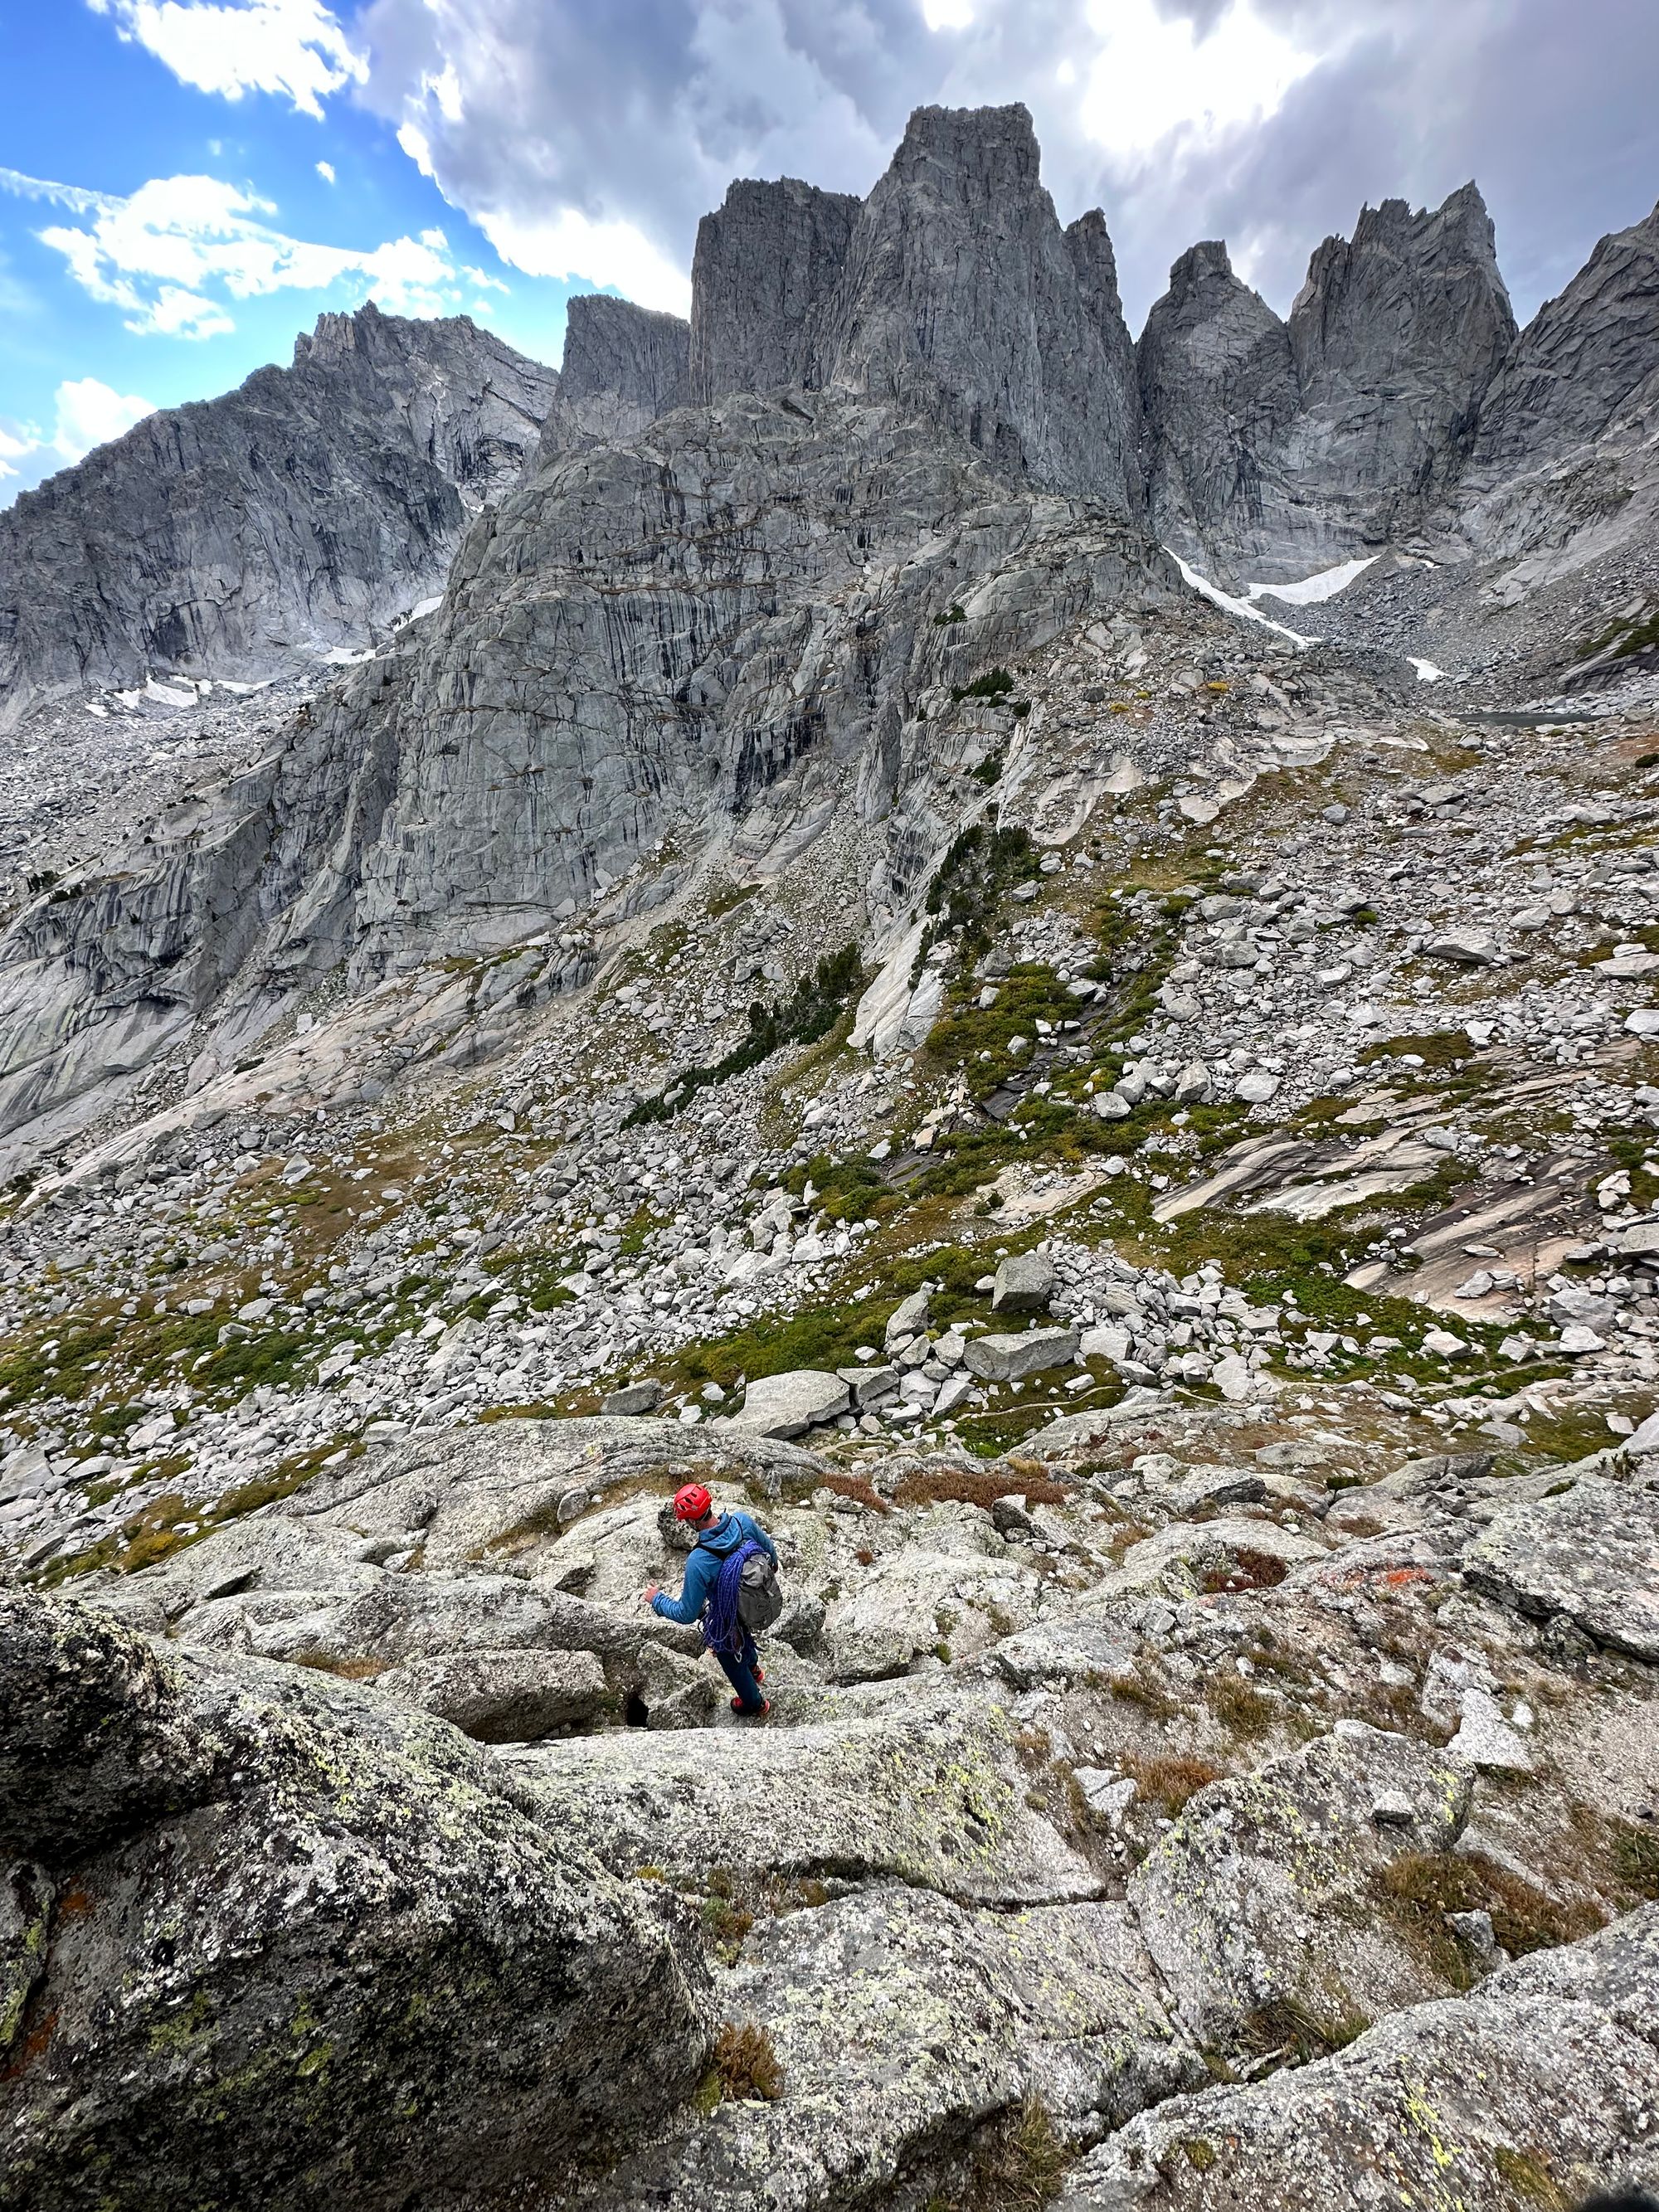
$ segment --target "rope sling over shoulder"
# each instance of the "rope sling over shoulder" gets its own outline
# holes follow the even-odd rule
[[[783,1610],[783,1595],[776,1568],[763,1546],[752,1539],[745,1539],[723,1562],[702,1625],[706,1649],[733,1656],[739,1653],[745,1633],[751,1635],[771,1626]]]

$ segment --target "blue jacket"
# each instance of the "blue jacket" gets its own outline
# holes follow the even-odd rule
[[[684,1626],[698,1622],[714,1593],[722,1565],[744,1540],[758,1542],[776,1565],[778,1555],[772,1540],[749,1515],[737,1510],[721,1515],[708,1530],[701,1532],[690,1556],[680,1595],[677,1600],[659,1592],[651,1603],[654,1613]]]

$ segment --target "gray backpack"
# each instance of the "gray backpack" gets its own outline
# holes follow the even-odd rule
[[[746,1544],[740,1570],[738,1611],[742,1627],[752,1635],[772,1626],[783,1611],[784,1596],[775,1565],[763,1548],[751,1540]]]

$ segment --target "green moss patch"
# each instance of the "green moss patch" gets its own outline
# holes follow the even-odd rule
[[[697,1090],[719,1084],[756,1066],[787,1044],[812,1042],[826,1035],[862,990],[866,980],[855,943],[824,957],[787,1000],[770,1006],[758,1001],[750,1007],[748,1034],[717,1063],[679,1071],[659,1096],[641,1102],[623,1121],[624,1129],[666,1119],[683,1109]]]
[[[51,1560],[36,1578],[46,1587],[56,1587],[93,1571],[106,1569],[123,1575],[137,1573],[196,1543],[215,1529],[290,1495],[304,1486],[340,1446],[331,1442],[283,1461],[270,1476],[237,1486],[208,1504],[190,1500],[179,1492],[167,1492],[121,1523],[90,1549]],[[180,1460],[171,1463],[172,1471],[179,1474],[189,1462]]]
[[[1023,963],[998,981],[995,1003],[983,1009],[973,1002],[940,1018],[927,1040],[929,1054],[943,1069],[965,1069],[971,1095],[981,1099],[1029,1065],[1041,1020],[1056,1031],[1062,1022],[1078,1020],[1079,1003],[1050,968]],[[1018,1036],[1026,1040],[1024,1052],[1010,1054],[1010,1042]]]

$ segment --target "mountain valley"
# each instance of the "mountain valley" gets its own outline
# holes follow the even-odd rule
[[[768,2205],[775,2212],[1182,2212],[1391,2203],[1522,2212],[1659,2175],[1659,215],[1605,240],[1567,290],[1518,330],[1480,194],[1365,209],[1281,319],[1200,242],[1132,341],[1103,217],[1058,222],[1027,113],[921,109],[868,198],[743,180],[701,228],[689,323],[602,295],[574,300],[556,375],[471,325],[335,316],[235,395],[150,419],[0,514],[0,2207]],[[769,1720],[736,1719],[692,1632],[637,1607],[683,1561],[669,1497],[696,1479],[775,1533],[788,1604],[766,1647]]]

